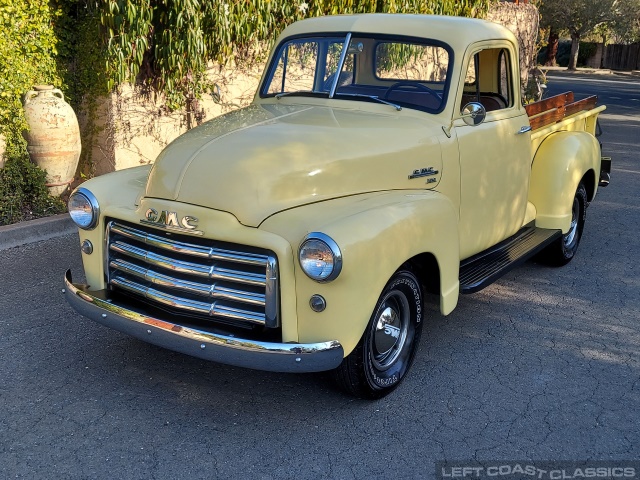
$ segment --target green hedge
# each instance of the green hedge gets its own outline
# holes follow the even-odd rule
[[[115,87],[126,82],[147,84],[167,95],[170,107],[177,108],[197,100],[208,87],[204,74],[209,60],[224,64],[233,58],[236,62],[251,61],[256,53],[264,52],[263,46],[270,43],[285,26],[302,18],[323,15],[357,13],[416,13],[484,17],[494,0],[310,0],[306,1],[244,0],[208,1],[191,0],[105,0],[101,5],[101,22],[105,29],[108,44],[107,59],[110,87]]]
[[[577,66],[580,67],[584,67],[589,59],[596,53],[598,43],[588,42],[580,42]],[[556,56],[556,62],[558,66],[564,67],[568,67],[571,48],[571,40],[559,40],[558,49]],[[547,47],[543,47],[540,51],[537,58],[538,64],[544,64],[546,57]]]
[[[54,84],[62,87],[62,81],[58,72],[57,55],[58,41],[54,26],[62,11],[45,0],[0,0],[0,86],[0,132],[6,141],[5,166],[0,172],[0,225],[7,224],[60,212],[66,208],[62,202],[49,196],[45,183],[45,173],[30,162],[22,132],[27,128],[22,109],[22,97],[36,84]]]
[[[24,145],[8,145],[8,158],[4,167],[0,171],[0,226],[64,212],[66,208],[64,203],[60,199],[49,196],[45,181],[46,173],[30,161]]]

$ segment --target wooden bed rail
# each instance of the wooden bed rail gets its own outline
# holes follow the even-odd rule
[[[529,119],[532,130],[536,130],[545,126],[553,124],[568,116],[572,115],[578,112],[594,108],[597,102],[597,96],[591,96],[575,102],[573,92],[566,92],[525,106]]]

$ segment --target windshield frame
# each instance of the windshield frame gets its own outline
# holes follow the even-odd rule
[[[260,99],[279,98],[290,96],[298,96],[342,100],[363,101],[371,103],[381,103],[365,96],[350,95],[346,93],[342,93],[337,89],[331,88],[329,92],[324,91],[320,92],[310,91],[267,93],[277,69],[282,55],[284,46],[290,42],[303,39],[326,38],[344,38],[343,48],[340,59],[339,66],[341,72],[344,65],[349,43],[353,39],[365,38],[374,40],[376,47],[379,43],[388,42],[401,42],[432,47],[439,47],[445,50],[448,56],[446,77],[443,83],[442,98],[438,108],[430,108],[410,103],[392,100],[393,104],[398,104],[404,108],[422,111],[427,113],[436,114],[441,113],[447,106],[449,94],[452,84],[452,73],[454,69],[455,54],[452,47],[443,41],[426,37],[418,37],[406,35],[373,33],[369,32],[350,32],[337,31],[333,32],[307,32],[303,34],[292,35],[282,39],[275,48],[262,83],[259,88],[258,95]],[[376,66],[372,61],[373,76],[377,78],[375,70]]]

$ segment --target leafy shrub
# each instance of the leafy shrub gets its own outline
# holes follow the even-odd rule
[[[23,144],[18,146],[14,145],[9,145],[5,154],[7,160],[4,168],[0,170],[0,225],[5,225],[21,221],[64,212],[66,207],[63,201],[49,196],[45,181],[46,173],[30,161],[29,157],[26,151],[26,146]]]
[[[581,67],[585,66],[590,58],[596,53],[597,47],[597,43],[587,42],[580,42],[577,66]],[[558,66],[564,67],[568,67],[571,48],[571,40],[560,40],[558,46],[556,57],[556,62]],[[547,47],[543,47],[540,51],[537,58],[538,63],[541,64],[545,63],[546,57]]]
[[[15,143],[14,137],[19,136],[26,127],[21,102],[24,94],[36,84],[60,84],[55,60],[57,40],[52,23],[59,12],[51,8],[47,0],[0,0],[0,63],[0,132],[7,136],[8,143]]]
[[[213,1],[187,0],[106,0],[100,3],[101,20],[106,36],[109,80],[111,89],[126,82],[146,84],[165,94],[170,108],[188,107],[208,89],[204,73],[209,60],[224,64],[232,60],[237,63],[251,62],[253,55],[263,53],[287,24],[303,18],[323,15],[361,13],[413,13],[483,17],[494,0],[390,0],[385,2],[373,0],[316,0],[294,1],[236,0]]]
[[[59,10],[51,6],[48,0],[0,0],[0,83],[0,133],[5,135],[7,146],[4,156],[7,164],[0,171],[0,226],[65,211],[64,202],[49,196],[46,185],[46,174],[30,161],[22,134],[27,127],[22,108],[22,97],[36,84],[61,84],[56,65],[57,39],[54,29],[54,21],[59,15]]]

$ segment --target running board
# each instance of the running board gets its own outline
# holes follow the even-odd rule
[[[515,267],[523,263],[562,235],[561,231],[538,228],[532,226],[521,229],[516,235],[472,257],[461,262],[459,275],[460,287],[460,292],[464,294],[475,293],[486,287]]]

